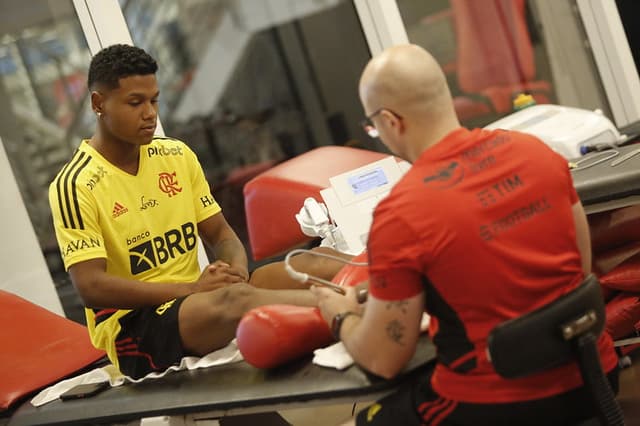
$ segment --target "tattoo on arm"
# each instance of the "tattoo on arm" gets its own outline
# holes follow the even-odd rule
[[[393,320],[387,324],[386,329],[387,334],[390,339],[396,343],[400,345],[405,345],[402,341],[404,334],[405,327],[397,320]]]
[[[407,309],[409,302],[404,300],[400,300],[402,301],[397,301],[389,302],[387,305],[387,310],[389,310],[395,308],[399,310],[404,314],[408,313],[407,312]]]

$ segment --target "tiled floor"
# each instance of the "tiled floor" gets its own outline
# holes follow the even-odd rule
[[[358,412],[369,405],[371,403],[357,403],[354,411],[354,404],[347,404],[305,409],[299,409],[283,411],[280,413],[283,418],[292,425],[297,426],[331,426],[329,425],[337,426],[350,419],[353,412]]]

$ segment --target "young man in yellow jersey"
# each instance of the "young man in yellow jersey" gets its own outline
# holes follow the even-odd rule
[[[260,305],[280,303],[314,306],[316,298],[307,290],[263,290],[246,284],[249,277],[245,249],[225,219],[211,192],[195,154],[182,141],[154,136],[157,123],[159,91],[156,78],[157,64],[143,49],[125,45],[113,45],[95,54],[90,65],[88,79],[92,107],[98,119],[95,133],[89,140],[83,140],[73,156],[50,185],[49,198],[57,237],[64,263],[86,307],[87,324],[93,345],[106,351],[110,359],[123,373],[132,377],[141,377],[152,371],[164,369],[187,355],[201,356],[226,345],[234,336],[237,323],[245,311]],[[200,272],[197,258],[198,237],[215,253],[216,261]]]

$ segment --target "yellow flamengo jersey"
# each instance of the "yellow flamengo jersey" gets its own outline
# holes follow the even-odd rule
[[[192,282],[198,279],[200,272],[197,256],[198,223],[220,212],[220,207],[214,199],[196,156],[184,143],[173,139],[156,137],[151,143],[140,147],[138,175],[132,175],[112,165],[84,140],[70,160],[62,169],[49,187],[49,199],[58,243],[66,269],[79,262],[97,258],[106,258],[107,273],[120,277],[147,282]],[[127,314],[129,310],[85,308],[88,329],[93,345],[106,351],[111,361],[118,366],[114,342],[120,330],[118,319]]]

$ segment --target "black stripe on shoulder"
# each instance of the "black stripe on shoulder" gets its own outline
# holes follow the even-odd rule
[[[65,175],[63,184],[64,192],[64,198],[65,206],[69,221],[69,225],[67,228],[75,229],[76,227],[71,208],[71,197],[69,193],[69,179],[73,172],[77,169],[78,165],[84,158],[87,154],[84,152],[80,152],[78,156],[74,157],[74,161],[73,162],[67,171]]]
[[[78,160],[77,158],[80,151],[76,149],[73,154],[70,160],[67,162],[58,175],[55,181],[56,190],[59,210],[62,218],[64,227],[69,229],[69,223],[68,219],[69,215],[69,211],[65,208],[66,204],[64,201],[64,185],[65,179],[68,174],[77,162]]]
[[[77,196],[77,188],[76,181],[77,183],[77,178],[81,171],[88,165],[92,158],[89,154],[84,162],[79,166],[73,177],[72,182],[72,193],[75,211],[78,219],[78,225],[79,229],[84,230],[84,224],[82,219],[81,212]]]
[[[65,176],[69,167],[70,167],[71,162],[68,162],[62,169],[55,181],[56,190],[59,210],[62,218],[64,227],[68,229],[67,213],[63,205],[62,189],[61,187],[63,180],[63,176]]]
[[[59,207],[65,228],[76,229],[84,229],[84,226],[77,198],[77,191],[75,186],[78,176],[91,160],[91,156],[82,151],[76,151],[70,162],[65,165],[58,177],[56,183]],[[69,183],[71,178],[71,195]],[[76,226],[76,217],[78,223]],[[73,211],[72,208],[72,200],[73,202]]]

